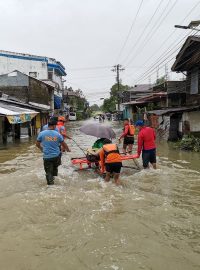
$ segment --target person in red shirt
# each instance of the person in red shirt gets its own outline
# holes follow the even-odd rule
[[[132,152],[134,142],[134,138],[135,128],[133,125],[131,125],[128,119],[125,119],[124,122],[124,130],[120,137],[119,138],[119,143],[123,137],[124,138],[123,147],[123,153],[126,154],[128,152],[129,154],[133,153]],[[128,149],[128,151],[127,151],[127,147]]]
[[[137,152],[139,157],[140,156],[142,151],[142,155],[143,165],[144,169],[149,168],[149,164],[150,162],[155,170],[156,168],[156,146],[155,142],[156,138],[155,130],[153,128],[145,126],[143,121],[142,120],[138,120],[136,123],[136,128],[140,129],[139,130],[138,139],[138,147]]]

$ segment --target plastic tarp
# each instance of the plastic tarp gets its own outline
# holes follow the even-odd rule
[[[28,122],[38,114],[39,113],[33,110],[27,109],[20,107],[8,104],[2,103],[0,103],[0,115],[2,115],[6,116],[10,124],[16,124]]]
[[[62,98],[56,95],[54,95],[54,109],[61,109],[62,99]]]

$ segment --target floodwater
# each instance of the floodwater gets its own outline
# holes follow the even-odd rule
[[[159,144],[158,153],[159,170],[138,171],[124,168],[122,174],[123,187],[117,187],[111,183],[104,183],[102,179],[92,171],[77,171],[70,163],[70,157],[83,156],[75,144],[68,143],[73,152],[63,156],[63,164],[59,169],[59,176],[56,181],[56,185],[52,187],[46,187],[41,154],[34,146],[34,141],[28,141],[14,146],[9,144],[6,149],[0,149],[0,269],[5,270],[91,270],[101,269],[120,270],[195,270],[200,269],[200,220],[199,216],[200,204],[200,170],[199,165],[200,155],[196,153],[181,152],[173,149],[171,145],[165,143]],[[69,131],[83,148],[90,146],[94,138],[80,134],[77,127],[82,123],[69,123]],[[114,124],[115,131],[120,132],[119,124]],[[130,161],[127,165],[132,165]]]

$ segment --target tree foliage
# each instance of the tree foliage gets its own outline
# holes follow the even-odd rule
[[[100,107],[96,104],[92,104],[94,105],[90,106],[90,110],[94,112],[99,111],[100,111]]]
[[[122,92],[126,91],[131,88],[127,85],[124,85],[120,83],[119,86],[119,92],[118,89],[118,84],[116,83],[111,87],[110,92],[110,98],[104,99],[104,104],[103,102],[102,110],[105,112],[111,112],[111,113],[115,111],[116,109],[116,105],[118,102],[122,93]]]
[[[165,76],[163,76],[159,78],[156,80],[156,85],[158,85],[164,83],[166,80]]]

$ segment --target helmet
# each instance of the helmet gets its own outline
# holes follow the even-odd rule
[[[142,120],[138,120],[137,122],[136,120],[135,126],[144,126],[144,121]]]
[[[65,122],[66,121],[64,116],[59,116],[58,118],[58,122],[59,121]]]

